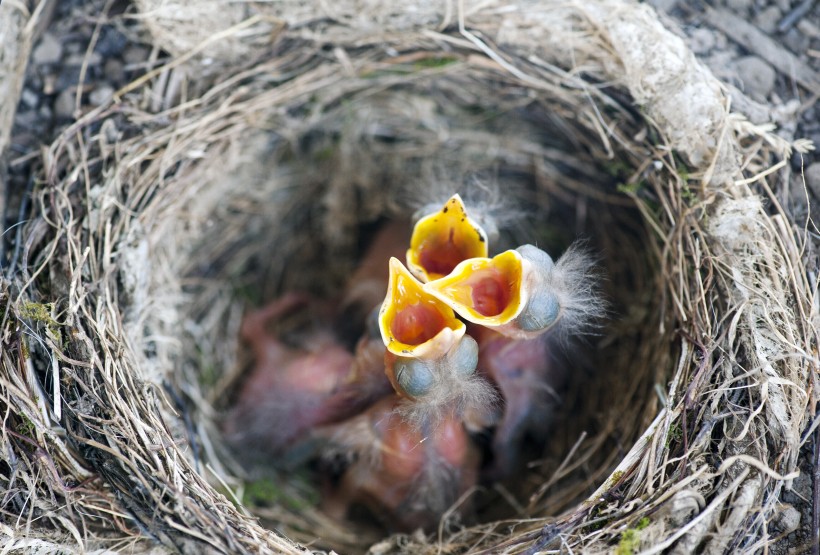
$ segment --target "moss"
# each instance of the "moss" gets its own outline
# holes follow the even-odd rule
[[[637,552],[640,544],[640,532],[648,526],[650,522],[647,517],[643,517],[638,522],[634,528],[627,529],[622,533],[620,541],[615,551],[615,555],[631,555]]]
[[[43,323],[52,334],[52,338],[56,344],[65,347],[62,334],[59,325],[51,315],[54,308],[54,303],[38,303],[30,301],[24,301],[20,308],[20,316],[34,321]]]
[[[646,180],[642,180],[638,182],[624,183],[619,183],[617,186],[617,191],[621,193],[625,193],[636,194],[647,185]]]
[[[261,479],[246,483],[242,499],[242,503],[248,506],[272,506],[277,504],[281,504],[291,510],[299,511],[318,503],[318,495],[312,495],[313,492],[308,491],[306,497],[296,496],[290,494],[281,488],[274,479],[267,478]],[[296,480],[300,485],[302,482],[302,477],[298,475],[289,477]]]
[[[437,56],[422,59],[414,63],[414,67],[418,69],[439,68],[448,66],[458,61],[458,59],[454,57]]]
[[[669,449],[673,442],[678,444],[682,438],[682,430],[680,426],[676,421],[670,427],[666,437],[665,444],[665,448]]]
[[[621,177],[629,175],[635,169],[625,162],[617,159],[612,161],[605,164],[603,168],[606,173],[613,177]]]
[[[21,435],[30,438],[34,437],[35,428],[35,424],[24,414],[20,414],[19,417],[22,421],[16,427],[16,432]]]
[[[276,504],[282,498],[283,494],[281,490],[273,480],[267,479],[262,479],[246,483],[242,500],[244,504],[253,505],[263,505],[268,506]]]
[[[50,324],[57,324],[51,317],[51,311],[53,307],[53,303],[37,303],[29,301],[25,301],[20,308],[20,313],[22,317]]]

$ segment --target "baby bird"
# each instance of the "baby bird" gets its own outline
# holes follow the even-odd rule
[[[491,387],[475,374],[478,357],[478,347],[474,339],[465,335],[466,325],[456,317],[452,309],[424,291],[421,283],[396,258],[390,259],[390,274],[388,290],[379,315],[379,328],[387,351],[385,355],[385,372],[399,395],[407,400],[399,406],[402,416],[421,427],[427,419],[434,421],[448,411],[455,410],[460,413],[477,405],[493,404],[494,398]]]
[[[486,257],[488,253],[488,244],[487,235],[483,228],[468,216],[466,208],[460,196],[455,193],[440,210],[432,212],[420,218],[414,227],[406,257],[408,268],[420,281],[425,282],[437,279],[447,275],[463,260],[476,257]]]
[[[241,390],[235,406],[226,419],[224,430],[229,443],[248,453],[277,456],[277,462],[284,466],[299,462],[313,453],[316,446],[305,440],[311,427],[339,421],[355,414],[390,391],[390,383],[384,373],[384,348],[378,326],[378,310],[388,283],[387,261],[390,255],[404,252],[409,235],[407,222],[393,221],[382,226],[376,234],[337,303],[317,301],[302,293],[287,293],[264,308],[246,316],[240,332],[242,338],[251,348],[255,361],[254,368]],[[298,310],[306,311],[327,321],[327,325],[304,331],[299,346],[288,346],[267,329],[267,324],[292,314]]]
[[[241,337],[252,349],[255,360],[254,370],[241,389],[236,405],[225,420],[224,431],[227,441],[245,453],[276,456],[275,465],[289,466],[311,455],[315,447],[305,440],[310,429],[316,426],[340,421],[362,410],[371,403],[389,392],[391,387],[383,372],[383,345],[365,336],[357,346],[356,356],[342,346],[328,330],[315,330],[301,347],[292,347],[283,343],[267,329],[267,324],[311,303],[310,297],[299,293],[287,293],[266,307],[246,317],[241,329]],[[373,344],[379,345],[378,356],[373,356]]]
[[[527,436],[538,444],[546,438],[554,410],[560,403],[561,398],[559,394],[566,381],[566,368],[551,355],[548,337],[543,336],[532,339],[512,339],[487,328],[471,329],[479,344],[478,372],[494,383],[501,395],[500,417],[492,439],[492,463],[486,471],[486,478],[492,481],[509,477],[520,467],[520,459]]]
[[[558,325],[564,334],[583,332],[594,324],[604,310],[599,296],[591,258],[580,247],[572,246],[555,264],[548,254],[532,245],[524,245],[514,250],[508,250],[492,258],[473,258],[459,263],[448,276],[426,283],[423,287],[426,292],[445,303],[467,321],[493,329],[502,335],[516,339],[532,339],[549,331]]]
[[[437,524],[445,512],[478,481],[480,455],[460,420],[451,414],[436,423],[419,428],[403,419],[397,411],[399,399],[389,395],[363,413],[343,423],[317,430],[317,434],[327,439],[332,447],[327,453],[331,457],[340,451],[349,462],[333,492],[325,498],[325,509],[332,516],[343,518],[356,506],[363,506],[392,531],[409,532],[419,528],[429,530]]]

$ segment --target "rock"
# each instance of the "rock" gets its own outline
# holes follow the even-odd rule
[[[129,45],[123,52],[123,59],[126,65],[130,65],[142,63],[147,60],[149,52],[148,48],[137,45]]]
[[[28,88],[24,88],[21,94],[21,100],[23,104],[27,107],[32,108],[36,108],[39,103],[39,97],[36,92]]]
[[[811,39],[820,39],[820,26],[816,25],[811,21],[807,19],[802,19],[796,25],[798,30]]]
[[[811,40],[808,36],[804,35],[798,28],[791,28],[785,35],[782,40],[783,44],[791,51],[799,56],[805,54],[809,47]]]
[[[695,28],[689,37],[689,45],[693,53],[700,55],[708,53],[715,46],[716,42],[715,34],[714,32],[704,28]]]
[[[678,3],[677,0],[650,0],[647,2],[659,12],[664,13],[668,13],[674,9]]]
[[[94,89],[89,95],[89,102],[94,106],[100,106],[110,101],[115,91],[113,87],[104,84]]]
[[[77,65],[68,65],[66,64],[61,67],[54,86],[56,92],[61,92],[76,87],[79,83],[81,71],[81,66]]]
[[[775,4],[777,4],[777,5],[782,12],[786,12],[790,10],[791,6],[792,0],[775,0]]]
[[[770,65],[760,58],[756,56],[747,56],[736,61],[735,66],[740,78],[744,85],[744,91],[754,98],[765,100],[773,89],[775,84],[776,72]]]
[[[102,56],[97,52],[92,52],[89,54],[83,53],[72,54],[66,59],[65,64],[69,66],[81,66],[85,63],[87,67],[99,65],[102,61]]]
[[[777,25],[783,14],[777,6],[772,5],[765,8],[756,15],[754,19],[754,23],[759,29],[768,34],[774,34],[776,31]]]
[[[781,511],[775,516],[775,523],[780,529],[782,534],[787,534],[795,530],[799,527],[801,520],[801,514],[796,508],[790,505],[785,505]]]
[[[62,56],[62,46],[59,40],[53,35],[49,33],[44,33],[40,41],[34,49],[32,53],[32,63],[37,65],[48,64],[54,64],[59,62]]]
[[[106,60],[104,67],[104,74],[107,79],[114,84],[119,85],[124,81],[124,70],[123,63],[119,60],[115,58]]]
[[[59,118],[74,119],[73,112],[74,114],[76,91],[73,87],[71,88],[66,88],[59,93],[55,101],[54,106],[55,116]]]
[[[816,198],[820,198],[820,162],[815,162],[804,169],[804,174],[807,186]]]
[[[743,17],[745,19],[747,16],[749,11],[753,4],[753,0],[726,0],[726,5],[730,10],[734,11],[736,15]]]
[[[98,41],[95,47],[95,51],[105,58],[109,58],[119,56],[126,45],[128,41],[127,37],[120,32],[116,27],[104,27],[100,34]]]

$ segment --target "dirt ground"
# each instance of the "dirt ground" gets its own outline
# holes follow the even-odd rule
[[[713,3],[653,0],[651,4],[674,21],[685,35],[692,50],[720,79],[746,93],[755,103],[734,104],[734,108],[742,112],[754,123],[776,122],[779,135],[789,139],[808,138],[820,147],[820,3],[815,0],[723,0]],[[817,546],[812,546],[812,494],[817,485],[813,477],[817,469],[817,434],[809,434],[803,446],[799,477],[781,499],[784,509],[779,519],[772,523],[773,535],[781,534],[782,538],[770,551],[777,555],[817,552]],[[792,174],[788,186],[777,192],[784,207],[799,222],[806,222],[810,236],[810,252],[816,251],[820,234],[810,219],[820,197],[820,153],[816,150],[805,155],[796,154],[791,161]],[[816,257],[811,272],[817,273]]]
[[[667,22],[685,38],[694,54],[732,89],[744,91],[751,101],[733,97],[733,107],[756,123],[774,122],[780,134],[789,139],[806,138],[820,144],[820,0],[713,0],[709,2],[674,0],[649,0]],[[34,46],[12,134],[12,144],[5,160],[0,160],[0,176],[6,176],[4,229],[12,228],[19,220],[21,195],[31,187],[32,161],[41,147],[50,143],[80,113],[109,100],[115,91],[152,67],[160,53],[154,51],[132,17],[135,8],[127,0],[103,1],[63,0],[51,3],[50,21]],[[771,526],[784,536],[772,551],[777,554],[810,552],[817,434],[811,433],[805,440],[800,477],[781,499],[786,508]],[[812,206],[820,200],[820,151],[792,157],[790,183],[777,193],[785,209],[799,222],[807,221],[811,253],[820,242],[820,231],[809,221]],[[14,234],[4,234],[1,256],[6,257],[13,249]],[[97,32],[99,21],[110,21]],[[809,270],[817,275],[816,264]]]

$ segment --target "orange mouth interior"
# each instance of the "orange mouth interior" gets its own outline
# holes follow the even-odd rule
[[[434,306],[420,303],[398,308],[389,327],[395,339],[404,344],[411,345],[419,345],[435,337],[440,331],[446,327],[446,321],[444,317]]]
[[[448,274],[461,262],[466,259],[481,255],[484,251],[475,248],[475,240],[470,241],[463,237],[463,232],[457,235],[455,227],[450,227],[447,234],[429,236],[417,247],[419,263],[430,276],[443,276]]]
[[[496,268],[488,268],[477,272],[467,280],[466,285],[471,285],[472,308],[483,316],[496,316],[502,313],[509,305],[512,298],[511,289],[512,283],[505,275]]]
[[[451,307],[424,290],[422,284],[394,257],[390,262],[390,279],[387,296],[380,312],[379,324],[383,339],[388,350],[396,354],[405,356],[416,351],[417,346],[423,349],[449,349],[448,341],[455,340],[455,335],[436,344],[434,340],[446,329],[451,329],[456,335],[463,334],[465,326],[455,315]],[[424,345],[429,344],[429,348]]]
[[[456,267],[451,274],[440,279],[430,282],[425,286],[431,293],[445,301],[463,317],[471,321],[487,325],[492,318],[493,325],[499,325],[515,317],[521,307],[522,299],[522,289],[523,269],[520,257],[515,251],[506,251],[491,259],[485,258],[476,258],[465,260]]]
[[[423,281],[435,280],[450,274],[459,263],[470,258],[486,257],[488,252],[486,235],[480,227],[468,217],[463,203],[457,194],[450,198],[442,209],[419,220],[414,227],[410,247],[407,253],[408,267]]]

